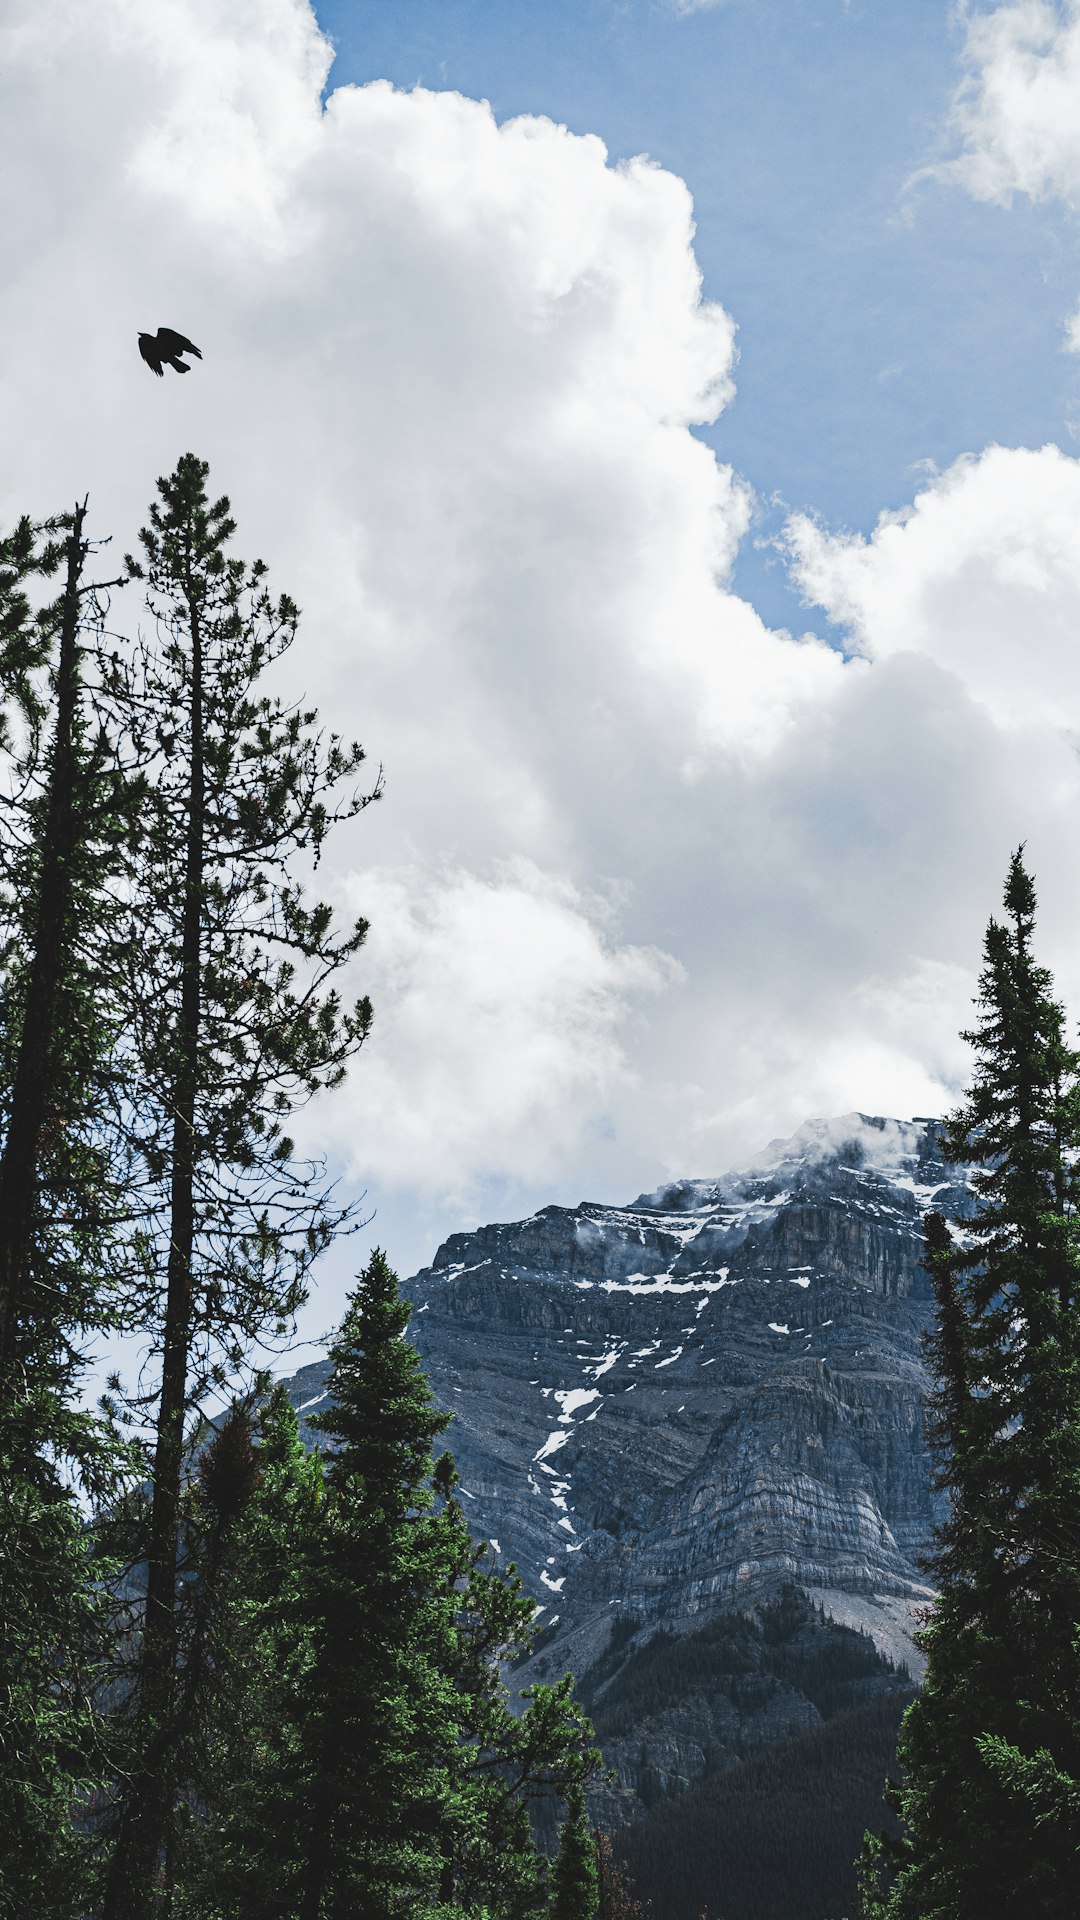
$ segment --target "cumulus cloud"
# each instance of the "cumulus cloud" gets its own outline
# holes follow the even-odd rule
[[[713,1172],[816,1111],[934,1111],[962,1072],[951,1033],[1011,846],[1027,834],[1048,903],[1051,959],[1080,951],[1073,897],[1075,782],[1077,465],[1060,454],[995,451],[951,470],[863,543],[800,521],[790,535],[804,589],[846,644],[770,631],[730,584],[753,507],[747,487],[693,432],[728,404],[737,372],[734,320],[702,295],[686,184],[643,158],[612,166],[601,142],[533,116],[498,124],[488,106],[456,94],[333,85],[329,48],[303,0],[9,1],[0,43],[0,213],[7,238],[0,393],[8,448],[0,516],[57,509],[89,489],[95,525],[130,546],[155,478],[192,447],[232,497],[243,551],[262,552],[305,613],[285,680],[386,766],[386,795],[334,849],[330,884],[373,923],[355,985],[372,990],[377,1027],[348,1090],[312,1121],[377,1206],[422,1195],[432,1236],[498,1191],[500,1209],[641,1191],[663,1174]],[[185,379],[152,380],[138,358],[135,333],[164,323],[184,330],[206,356]],[[78,365],[67,350],[73,309],[87,346]],[[404,1229],[403,1265],[431,1253]]]
[[[903,512],[882,515],[871,538],[830,534],[805,515],[789,522],[788,535],[797,578],[808,598],[823,608],[857,651],[877,660],[902,652],[922,653],[957,675],[972,698],[987,708],[1002,729],[1043,724],[1062,726],[1080,739],[1080,462],[1051,445],[1039,450],[991,448],[978,457],[963,459],[929,482]]]
[[[336,1101],[335,1124],[349,1140],[355,1168],[381,1184],[417,1187],[453,1202],[468,1197],[478,1171],[532,1180],[554,1177],[589,1127],[602,1123],[633,1077],[620,1034],[633,1004],[682,980],[679,964],[658,951],[611,943],[610,910],[564,880],[518,858],[488,877],[463,869],[435,874],[411,869],[370,872],[346,890],[372,921],[365,971],[378,1013],[364,1068]]]
[[[951,120],[962,151],[939,171],[953,178],[977,199],[1007,207],[1018,193],[1039,200],[1055,197],[1076,210],[1080,209],[1080,7],[1075,0],[1020,0],[982,12],[965,9],[964,78],[953,102]]]
[[[927,172],[960,185],[977,200],[1008,208],[1019,194],[1037,202],[1055,199],[1074,213],[1080,212],[1080,5],[1077,0],[1019,0],[984,11],[964,8],[965,39],[962,54],[964,76],[952,102],[948,130],[959,151]],[[1080,352],[1080,307],[1065,324],[1065,347]]]

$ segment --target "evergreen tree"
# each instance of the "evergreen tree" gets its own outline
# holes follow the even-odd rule
[[[82,1298],[76,1306],[69,1288],[58,1308],[54,1245],[41,1254],[45,1187],[50,1206],[85,1207],[88,1166],[73,1167],[72,1130],[86,1110],[105,1050],[102,1020],[91,1002],[108,987],[90,961],[88,933],[95,907],[101,909],[110,839],[115,844],[117,823],[110,815],[99,748],[88,747],[82,683],[84,596],[102,590],[83,587],[82,573],[90,548],[84,537],[85,501],[65,524],[66,538],[45,548],[38,564],[51,571],[63,552],[66,578],[61,598],[34,620],[39,650],[50,655],[46,697],[35,696],[24,670],[19,676],[28,737],[12,768],[22,803],[22,833],[9,809],[8,826],[16,830],[6,849],[13,925],[7,946],[3,1013],[6,1046],[3,1139],[0,1148],[0,1367],[8,1367],[28,1338],[27,1325],[78,1324],[92,1290],[69,1279]],[[40,723],[51,720],[51,736],[43,756],[39,747]]]
[[[175,1913],[211,1920],[328,1920],[329,1916],[427,1913],[454,1920],[530,1920],[545,1910],[546,1867],[532,1832],[529,1810],[536,1799],[564,1793],[596,1769],[587,1723],[571,1698],[571,1681],[533,1690],[520,1714],[512,1713],[500,1667],[524,1649],[533,1608],[514,1573],[500,1574],[468,1535],[448,1455],[433,1463],[431,1446],[446,1427],[405,1333],[410,1313],[384,1257],[375,1252],[357,1287],[332,1350],[328,1408],[315,1421],[330,1443],[324,1462],[303,1453],[294,1414],[278,1388],[262,1414],[261,1474],[243,1525],[213,1693],[210,1763],[193,1798],[201,1817],[188,1836]]]
[[[525,1688],[520,1712],[512,1712],[502,1672],[529,1651],[535,1606],[512,1565],[506,1572],[491,1567],[488,1544],[472,1545],[460,1504],[453,1497],[455,1477],[445,1456],[435,1474],[446,1495],[440,1519],[449,1536],[449,1566],[458,1568],[454,1583],[461,1593],[455,1634],[447,1655],[454,1688],[456,1739],[448,1743],[446,1757],[450,1787],[443,1833],[443,1891],[463,1912],[483,1911],[504,1920],[546,1911],[547,1864],[534,1843],[532,1813],[583,1785],[600,1767],[590,1724],[574,1698],[574,1679],[568,1674],[555,1685]]]
[[[575,1791],[598,1766],[587,1721],[572,1698],[572,1679],[526,1691],[524,1711],[512,1713],[500,1669],[526,1649],[533,1609],[513,1568],[505,1576],[486,1565],[489,1548],[472,1544],[455,1491],[456,1475],[448,1454],[432,1464],[430,1447],[450,1419],[435,1407],[416,1352],[404,1337],[410,1311],[381,1252],[373,1254],[332,1352],[331,1405],[313,1423],[339,1443],[326,1465],[325,1562],[316,1581],[321,1640],[314,1673],[321,1707],[311,1770],[316,1796],[300,1920],[355,1911],[386,1917],[401,1910],[518,1920],[541,1911],[546,1873],[529,1821],[534,1801]]]
[[[599,1877],[597,1857],[589,1824],[582,1786],[575,1784],[568,1789],[566,1818],[561,1830],[558,1854],[554,1866],[551,1910],[551,1920],[597,1920],[599,1909]]]
[[[941,1592],[921,1641],[928,1660],[925,1687],[906,1715],[899,1747],[904,1778],[895,1800],[905,1826],[899,1847],[872,1845],[865,1869],[864,1913],[896,1920],[1057,1919],[1075,1911],[1076,1872],[1080,1859],[1080,1534],[1080,1239],[1076,1225],[1079,1055],[1067,1044],[1064,1015],[1047,972],[1032,957],[1035,893],[1019,853],[1012,861],[1005,891],[1006,918],[988,927],[975,1030],[969,1036],[977,1055],[972,1089],[949,1125],[949,1152],[976,1165],[977,1214],[956,1236],[933,1214],[927,1219],[927,1259],[939,1310],[931,1354],[937,1379],[936,1416],[943,1449],[941,1480],[952,1501],[933,1564]]]
[[[257,1421],[257,1477],[249,1500],[236,1509],[240,1523],[233,1533],[226,1579],[218,1579],[209,1632],[214,1652],[194,1712],[186,1780],[189,1814],[170,1878],[175,1919],[279,1920],[296,1912],[298,1863],[303,1855],[309,1799],[303,1733],[307,1721],[314,1650],[310,1574],[322,1520],[322,1457],[302,1444],[297,1417],[283,1385],[271,1388]],[[214,1513],[204,1513],[192,1571],[200,1584],[213,1547]]]
[[[244,1546],[245,1522],[256,1495],[261,1466],[253,1442],[249,1408],[241,1402],[231,1407],[203,1448],[182,1505],[177,1681],[171,1733],[173,1748],[172,1776],[177,1808],[168,1835],[164,1877],[171,1917],[183,1910],[178,1897],[192,1874],[185,1852],[198,1853],[208,1799],[217,1784],[214,1775],[214,1732],[237,1702],[230,1681],[237,1664],[236,1631],[237,1589],[246,1574]]]
[[[447,1565],[443,1530],[432,1524],[431,1447],[450,1421],[433,1403],[415,1350],[404,1336],[410,1314],[383,1255],[376,1250],[353,1296],[331,1353],[330,1406],[314,1422],[335,1446],[325,1463],[325,1521],[314,1594],[317,1646],[311,1685],[312,1712],[307,1732],[311,1807],[300,1879],[299,1920],[349,1913],[380,1915],[435,1903],[443,1877],[440,1841],[447,1784],[442,1763],[454,1726],[451,1686],[442,1664],[458,1603],[454,1564]]]
[[[177,1573],[185,1450],[202,1396],[241,1367],[251,1346],[285,1332],[304,1291],[309,1265],[345,1219],[320,1169],[299,1161],[285,1129],[289,1114],[318,1090],[337,1083],[370,1024],[368,1003],[343,1007],[332,980],[362,944],[365,925],[336,934],[328,906],[306,902],[296,865],[316,863],[329,826],[360,811],[375,794],[334,799],[362,762],[361,750],[319,733],[315,716],[258,691],[258,681],[293,643],[298,611],[288,598],[270,599],[261,561],[250,567],[227,551],[234,528],[226,498],[210,501],[205,464],[187,454],[160,487],[132,574],[144,580],[155,632],[126,658],[102,658],[104,694],[146,779],[147,798],[129,852],[130,926],[123,983],[134,1094],[128,1108],[137,1176],[143,1280],[139,1306],[161,1364],[151,1408],[154,1431],[143,1628],[138,1674],[127,1705],[132,1732],[124,1778],[118,1777],[114,1848],[105,1904],[106,1920],[147,1920],[173,1816],[178,1657]]]
[[[86,502],[70,517],[36,530],[26,521],[0,547],[0,677],[17,725],[4,729],[8,760],[1,817],[4,937],[0,959],[0,1798],[0,1913],[68,1916],[85,1894],[89,1853],[74,1826],[73,1806],[102,1775],[101,1729],[93,1701],[108,1638],[102,1568],[95,1560],[78,1498],[114,1494],[127,1458],[107,1424],[76,1404],[86,1335],[116,1325],[114,1136],[108,1122],[114,1084],[109,1059],[118,1013],[101,945],[111,917],[109,891],[125,800],[108,743],[88,726],[82,671],[87,629],[100,629],[107,585],[84,582]],[[65,580],[59,598],[35,611],[28,590],[61,567]]]

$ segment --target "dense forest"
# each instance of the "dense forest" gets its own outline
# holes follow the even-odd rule
[[[677,1636],[661,1631],[634,1653],[607,1687],[598,1672],[599,1698],[583,1688],[601,1744],[645,1720],[649,1713],[722,1693],[746,1714],[747,1738],[740,1751],[718,1755],[704,1778],[676,1799],[656,1799],[646,1818],[615,1834],[616,1849],[657,1920],[678,1920],[707,1908],[713,1920],[752,1914],[756,1920],[837,1920],[853,1907],[857,1891],[855,1861],[864,1829],[893,1825],[882,1799],[885,1778],[894,1767],[900,1717],[915,1693],[909,1677],[881,1657],[868,1637],[825,1618],[794,1589],[751,1613],[722,1613],[693,1635]],[[768,1746],[754,1742],[753,1716],[778,1699],[810,1706],[819,1723]]]
[[[159,486],[135,553],[108,569],[88,532],[88,510],[18,527],[0,543],[0,1781],[0,1914],[13,1920],[406,1920],[630,1920],[646,1895],[658,1920],[833,1920],[858,1897],[865,1920],[1061,1920],[1073,1913],[1080,1848],[1080,1057],[1033,945],[1035,890],[1018,853],[986,938],[971,1090],[950,1123],[950,1153],[978,1164],[976,1217],[961,1232],[931,1212],[925,1234],[938,1315],[932,1342],[941,1479],[952,1500],[931,1568],[941,1595],[922,1637],[928,1675],[917,1698],[862,1637],[822,1619],[793,1591],[750,1616],[722,1614],[688,1637],[623,1628],[592,1672],[510,1695],[508,1680],[529,1639],[534,1603],[468,1534],[440,1412],[405,1333],[410,1311],[382,1252],[364,1266],[332,1344],[328,1403],[311,1453],[267,1364],[285,1346],[320,1254],[356,1220],[324,1168],[299,1154],[289,1129],[299,1108],[341,1080],[370,1030],[372,1007],[342,990],[366,936],[310,891],[327,835],[380,798],[381,779],[358,785],[365,755],[266,687],[298,631],[298,609],[235,551],[229,500],[210,496],[206,465],[188,454]],[[801,1701],[807,1730],[773,1754],[744,1753],[614,1837],[593,1829],[605,1785],[595,1738],[613,1742],[653,1709],[704,1691],[738,1702]],[[103,1346],[122,1356],[97,1408],[86,1388]],[[898,1778],[880,1802],[901,1713]],[[849,1867],[866,1826],[857,1890]]]
[[[580,1690],[591,1711],[597,1733],[609,1738],[629,1730],[650,1714],[698,1694],[725,1693],[730,1699],[762,1701],[787,1692],[810,1702],[824,1720],[883,1693],[899,1693],[910,1687],[910,1678],[878,1652],[869,1636],[831,1620],[790,1584],[773,1600],[763,1602],[752,1611],[719,1611],[694,1633],[677,1635],[661,1627],[617,1665],[620,1640],[639,1623],[625,1617],[604,1658],[583,1676]]]
[[[682,1798],[647,1816],[618,1841],[621,1858],[657,1920],[681,1920],[707,1909],[712,1920],[733,1920],[753,1914],[755,1920],[838,1920],[853,1910],[857,1896],[857,1855],[864,1830],[891,1829],[882,1789],[895,1764],[897,1737],[903,1706],[895,1696],[886,1695],[826,1722],[821,1729],[754,1756],[724,1774],[711,1777]]]

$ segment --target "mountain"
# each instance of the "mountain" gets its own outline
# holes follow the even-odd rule
[[[503,1562],[514,1561],[540,1608],[536,1649],[514,1678],[521,1685],[574,1670],[619,1777],[603,1813],[615,1825],[774,1745],[816,1733],[829,1717],[796,1672],[719,1670],[710,1652],[703,1684],[643,1686],[634,1712],[610,1711],[634,1666],[657,1664],[671,1640],[695,1644],[720,1620],[755,1622],[788,1591],[805,1596],[805,1634],[825,1631],[821,1617],[864,1636],[873,1696],[908,1686],[887,1662],[918,1671],[911,1630],[931,1591],[919,1563],[940,1510],[925,1433],[926,1373],[921,1340],[933,1313],[929,1283],[921,1268],[921,1215],[931,1204],[960,1219],[972,1211],[965,1169],[943,1161],[940,1123],[853,1115],[809,1122],[740,1169],[715,1179],[674,1181],[623,1206],[548,1207],[524,1220],[452,1235],[404,1290],[415,1306],[412,1329],[437,1400],[456,1416],[448,1435],[472,1529]],[[297,1374],[291,1388],[302,1416],[323,1397],[325,1366]]]

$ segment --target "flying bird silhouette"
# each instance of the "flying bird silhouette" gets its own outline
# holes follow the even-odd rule
[[[160,326],[155,336],[145,332],[138,335],[139,351],[144,361],[158,377],[163,377],[163,367],[166,363],[180,373],[189,372],[189,366],[179,357],[181,353],[190,353],[201,359],[201,351],[189,340],[175,330]]]

